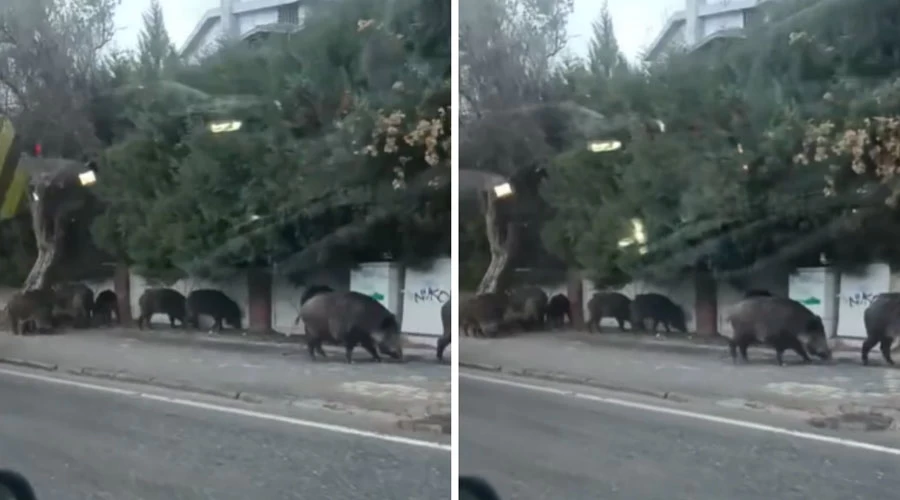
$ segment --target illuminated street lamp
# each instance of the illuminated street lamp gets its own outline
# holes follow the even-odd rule
[[[643,223],[640,219],[635,218],[631,220],[632,226],[632,237],[622,239],[618,243],[619,248],[625,248],[635,244],[639,244],[638,252],[642,255],[647,253],[646,241],[647,241]]]
[[[621,150],[624,146],[622,141],[613,139],[603,139],[599,140],[588,141],[587,148],[591,153],[606,153]],[[660,133],[665,133],[666,129],[665,123],[662,120],[656,119],[651,122]],[[621,127],[628,126],[623,123],[610,129],[610,132],[614,134],[622,133]]]
[[[213,122],[209,124],[209,129],[212,133],[216,134],[221,133],[228,133],[237,131],[241,129],[242,125],[242,121],[234,120],[229,121],[223,121]]]
[[[623,146],[621,141],[615,140],[599,140],[597,141],[592,141],[588,143],[588,150],[593,153],[603,153],[615,151],[620,150]]]
[[[493,188],[494,193],[498,199],[506,198],[515,194],[515,191],[512,186],[509,182],[504,182],[504,183],[496,185]]]
[[[82,186],[87,186],[95,184],[97,181],[96,173],[92,170],[88,170],[77,175]]]

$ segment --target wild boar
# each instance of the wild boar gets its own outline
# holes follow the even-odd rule
[[[603,318],[610,317],[614,318],[617,322],[621,331],[625,331],[625,322],[630,321],[631,315],[631,300],[623,294],[616,292],[598,292],[593,295],[588,303],[588,319],[587,323],[588,331],[593,333],[595,327],[599,333],[601,326],[601,322]]]
[[[644,330],[645,320],[650,319],[653,323],[651,331],[656,334],[659,324],[663,324],[668,334],[673,329],[683,333],[687,332],[685,313],[682,308],[666,296],[655,293],[637,294],[630,306],[632,328]]]
[[[394,314],[373,298],[357,292],[334,291],[321,293],[314,296],[301,306],[300,315],[305,327],[307,338],[307,347],[311,357],[315,359],[317,354],[326,357],[321,345],[325,342],[344,344],[347,362],[352,363],[352,351],[358,345],[362,345],[376,361],[381,362],[380,352],[395,359],[403,359],[403,340],[399,324]],[[374,335],[381,334],[381,341],[376,344]]]
[[[732,334],[728,338],[730,355],[736,364],[738,350],[743,360],[747,361],[747,350],[750,345],[766,344],[775,348],[777,364],[783,365],[783,352],[788,349],[794,350],[806,362],[811,362],[808,352],[826,360],[832,357],[822,319],[798,302],[784,297],[752,297],[741,301],[732,308],[728,316],[728,320],[732,327]]]

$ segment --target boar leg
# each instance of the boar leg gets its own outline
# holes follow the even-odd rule
[[[881,341],[880,347],[883,356],[886,362],[892,365],[894,364],[891,357],[891,353],[890,349],[893,342],[893,337],[884,337]]]
[[[442,337],[438,340],[437,347],[436,356],[439,361],[443,361],[443,354],[445,349],[451,342],[451,337],[448,335]]]
[[[877,338],[869,337],[862,343],[861,353],[861,357],[863,365],[868,365],[868,357],[869,353],[874,346],[880,342]]]
[[[729,349],[729,353],[732,359],[734,364],[737,364],[737,346],[735,342],[731,340],[730,339],[728,345]]]
[[[795,337],[791,337],[789,347],[802,357],[805,363],[811,363],[812,361],[801,341]]]
[[[345,341],[345,354],[346,360],[349,365],[353,363],[352,357],[352,353],[358,342],[357,339],[352,338],[348,335]]]
[[[373,358],[377,362],[382,362],[382,359],[379,354],[374,340],[370,334],[366,333],[366,334],[361,336],[360,343],[363,347]]]
[[[316,360],[316,353],[319,353],[324,359],[326,356],[322,348],[322,343],[324,338],[320,331],[313,331],[308,329],[306,333],[307,337],[307,349],[312,359]]]
[[[749,362],[748,357],[748,348],[750,344],[750,342],[746,341],[744,341],[740,343],[739,348],[741,356],[743,362],[747,363]]]

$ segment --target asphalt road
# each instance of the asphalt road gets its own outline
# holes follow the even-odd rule
[[[460,377],[460,474],[478,474],[494,484],[502,499],[538,499],[745,500],[798,499],[837,500],[891,498],[900,490],[900,477],[896,472],[900,457],[786,436],[605,404],[571,397],[494,384]]]
[[[272,499],[338,500],[343,499],[450,499],[451,457],[449,452],[344,434],[244,416],[13,377],[0,372],[0,467],[16,469],[30,479],[41,500],[109,499],[121,500]]]

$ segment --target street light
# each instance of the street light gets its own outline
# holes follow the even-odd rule
[[[618,243],[619,248],[626,248],[636,243],[641,246],[637,249],[641,255],[647,254],[646,240],[646,236],[643,223],[640,219],[635,218],[631,220],[632,226],[632,237],[622,239]]]
[[[92,170],[88,170],[77,175],[82,186],[87,186],[95,184],[97,180],[96,173]]]
[[[240,130],[242,126],[242,122],[237,120],[232,120],[230,121],[225,121],[213,122],[209,124],[209,129],[213,134],[234,132]]]
[[[622,141],[613,139],[602,139],[588,142],[587,147],[588,150],[593,153],[604,153],[616,151],[622,149],[623,145]],[[659,133],[666,133],[666,124],[661,120],[655,119],[651,121]],[[621,127],[616,127],[617,130]]]
[[[599,140],[597,141],[592,141],[588,143],[588,150],[593,153],[601,153],[610,152],[618,150],[622,148],[622,142],[617,140]]]
[[[511,184],[507,182],[493,186],[493,190],[495,194],[498,199],[506,198],[515,194],[515,192]]]

